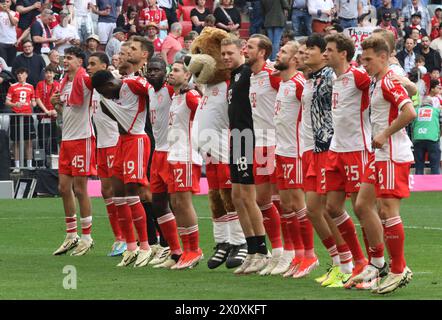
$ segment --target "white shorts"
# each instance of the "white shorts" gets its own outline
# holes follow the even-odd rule
[[[100,22],[98,24],[98,35],[100,40],[100,44],[107,44],[107,43],[112,36],[113,31],[116,27],[116,23],[112,23]]]

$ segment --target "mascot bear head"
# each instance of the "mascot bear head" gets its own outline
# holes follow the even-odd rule
[[[230,71],[225,68],[221,55],[221,41],[230,36],[227,32],[218,28],[206,27],[194,41],[191,47],[191,55],[185,57],[184,61],[187,68],[193,75],[194,81],[199,84],[216,84],[230,79]]]

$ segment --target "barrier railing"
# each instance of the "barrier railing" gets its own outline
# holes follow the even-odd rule
[[[59,122],[60,119],[48,117],[45,113],[22,114],[16,113],[0,113],[0,130],[5,130],[9,137],[9,149],[11,153],[11,160],[14,159],[13,165],[10,169],[30,169],[48,167],[52,167],[55,162],[58,164],[59,145],[61,136]],[[18,166],[15,164],[18,160]]]

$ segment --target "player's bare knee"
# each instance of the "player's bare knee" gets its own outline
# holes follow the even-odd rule
[[[232,196],[231,189],[221,189],[220,192],[221,197],[223,201],[225,210],[228,212],[232,212],[236,211],[235,207],[232,200]]]

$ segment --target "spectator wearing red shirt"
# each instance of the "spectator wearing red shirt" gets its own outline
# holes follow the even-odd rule
[[[142,10],[139,15],[139,22],[141,30],[146,30],[148,22],[155,22],[159,28],[160,32],[159,33],[159,38],[164,40],[167,35],[167,31],[169,27],[168,25],[166,13],[165,11],[157,6],[157,0],[147,0],[148,7]]]
[[[177,22],[172,24],[170,32],[164,41],[162,46],[161,55],[166,63],[169,65],[173,63],[176,53],[183,49],[183,41],[181,37],[182,31],[182,27],[180,23]]]
[[[440,67],[433,67],[433,69],[428,70],[428,72],[426,74],[422,76],[422,80],[423,80],[426,86],[427,90],[427,94],[429,94],[430,88],[430,84],[431,80],[436,80],[442,83],[442,78],[440,74]]]
[[[26,82],[28,75],[28,70],[25,68],[18,68],[15,73],[18,80],[18,82],[10,86],[7,93],[5,105],[11,108],[13,113],[22,114],[28,114],[32,116],[15,115],[17,116],[10,116],[10,138],[13,142],[14,146],[14,154],[15,166],[14,173],[19,172],[20,163],[19,150],[19,143],[24,140],[25,146],[25,158],[27,161],[27,166],[28,168],[32,167],[32,140],[35,135],[35,130],[32,115],[32,109],[35,105],[35,96],[34,87]],[[24,136],[21,136],[20,129],[21,124],[23,127]]]
[[[38,144],[40,149],[44,148],[47,155],[52,154],[57,154],[57,130],[56,123],[57,113],[50,100],[53,94],[60,91],[60,83],[54,80],[57,71],[53,66],[49,65],[45,68],[45,80],[40,81],[37,85],[36,90],[36,105],[46,114],[43,116],[39,116],[38,127]]]
[[[394,35],[396,41],[398,38],[398,33],[396,28],[392,25],[391,20],[391,13],[387,12],[385,12],[382,17],[381,23],[380,23],[379,27],[383,29],[391,31]]]
[[[160,54],[162,49],[163,43],[163,41],[158,37],[159,29],[156,23],[152,22],[149,22],[147,26],[147,31],[146,29],[147,35],[147,40],[153,43],[154,47],[154,53],[156,54]]]
[[[439,33],[440,25],[442,22],[442,7],[441,9],[440,7],[435,10],[434,15],[431,21],[431,35],[430,33],[431,40],[433,40],[439,37]]]

